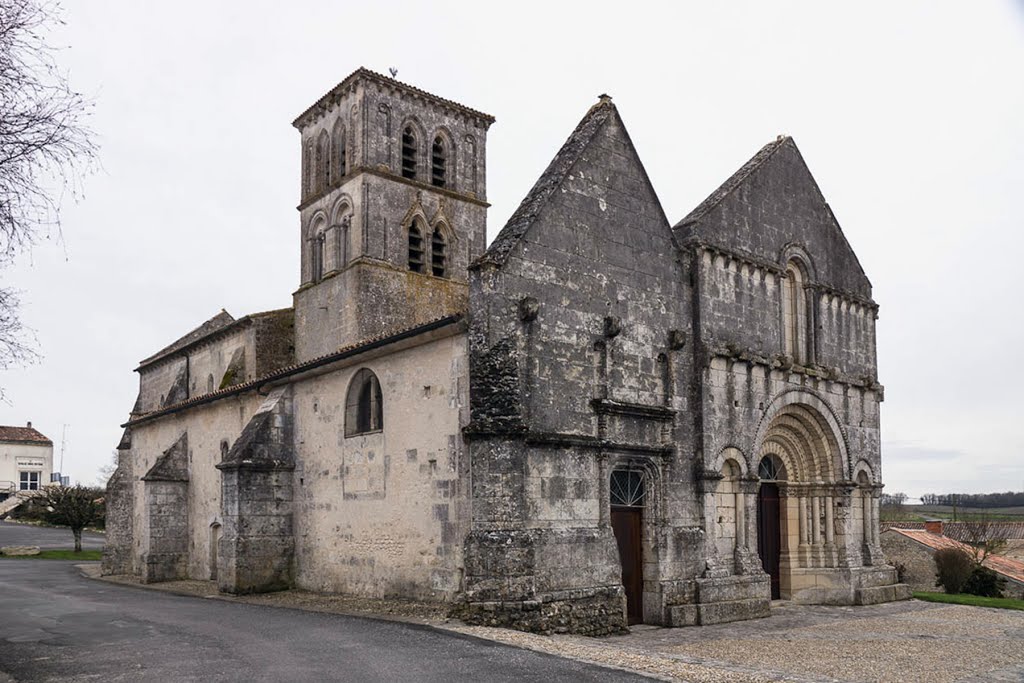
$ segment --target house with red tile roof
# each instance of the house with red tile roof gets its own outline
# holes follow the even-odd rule
[[[974,556],[974,547],[962,541],[954,539],[944,533],[944,523],[940,522],[924,522],[925,529],[889,527],[881,533],[881,546],[890,562],[903,566],[903,581],[918,591],[939,591],[935,584],[935,567],[933,557],[936,551],[949,548],[960,550]],[[1004,595],[1024,600],[1024,562],[996,554],[988,554],[981,563],[999,574],[1006,582]],[[998,530],[998,523],[993,527]]]
[[[53,442],[47,437],[33,427],[30,421],[26,426],[0,426],[0,502],[20,491],[28,491],[37,490],[49,482],[52,471],[53,451]]]

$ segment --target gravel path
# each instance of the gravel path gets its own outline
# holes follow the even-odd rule
[[[928,683],[1024,681],[1024,611],[1001,610],[910,601],[865,607],[800,606],[776,602],[771,618],[704,627],[670,629],[647,626],[634,627],[629,635],[601,638],[574,636],[543,636],[504,629],[473,627],[446,618],[442,607],[428,604],[319,594],[296,590],[256,596],[229,597],[218,594],[213,583],[204,581],[178,581],[148,586],[154,589],[209,598],[343,614],[357,614],[424,624],[513,646],[638,673],[657,679],[698,683],[833,682]],[[119,583],[138,583],[132,577],[104,577]]]

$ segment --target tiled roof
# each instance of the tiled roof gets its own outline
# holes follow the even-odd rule
[[[684,227],[697,222],[741,185],[758,167],[766,161],[784,144],[791,139],[787,136],[779,136],[776,140],[766,145],[741,167],[692,211],[677,224],[676,228]]]
[[[297,128],[304,126],[308,117],[316,110],[327,106],[332,97],[340,96],[361,78],[372,80],[407,91],[434,103],[456,110],[482,120],[489,124],[494,122],[494,117],[452,101],[362,67],[355,71],[322,96],[318,101],[308,108],[293,121],[293,126]]]
[[[503,265],[514,247],[524,236],[601,127],[616,110],[610,98],[603,97],[586,114],[555,156],[546,169],[483,255],[474,263],[474,267],[482,264]]]
[[[35,429],[31,427],[0,426],[0,441],[5,442],[31,443],[43,445],[52,445],[52,441],[47,437]]]
[[[453,324],[460,322],[463,318],[463,314],[455,314],[436,319],[432,321],[391,333],[374,337],[340,348],[334,352],[299,363],[284,367],[257,378],[216,391],[196,396],[142,415],[133,415],[131,420],[121,426],[126,428],[185,408],[214,401],[225,396],[236,394],[276,380],[280,380],[288,377],[362,352],[369,349],[392,343]]]
[[[934,550],[953,548],[969,553],[973,552],[973,547],[944,535],[935,534],[927,531],[915,529],[903,529],[894,527],[888,530],[900,534]],[[1016,560],[997,555],[988,555],[983,562],[985,566],[1002,575],[1019,582],[1024,583],[1024,563]]]
[[[1000,521],[995,521],[987,524],[990,537],[1011,540],[1019,540],[1024,539],[1024,522]],[[970,528],[970,523],[964,522],[943,522],[943,535],[958,541],[969,541],[974,535],[974,530]],[[890,528],[895,528],[907,530],[925,530],[925,522],[890,522],[882,521],[881,526],[883,531]]]

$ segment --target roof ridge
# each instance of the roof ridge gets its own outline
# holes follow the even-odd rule
[[[316,109],[324,107],[332,96],[340,95],[341,91],[351,86],[361,77],[402,88],[417,95],[422,96],[440,105],[449,107],[491,123],[496,120],[493,116],[446,98],[444,98],[412,85],[384,75],[364,67],[360,67],[333,87],[292,121],[292,126],[299,128],[304,125],[303,121]]]
[[[555,191],[561,184],[610,114],[617,111],[610,98],[602,94],[598,102],[591,106],[503,227],[484,253],[469,267],[476,268],[486,264],[500,266],[505,263],[514,246],[521,240]]]
[[[0,425],[0,441],[5,442],[18,442],[44,444],[52,445],[53,441],[33,427],[27,426]]]
[[[281,308],[255,312],[235,318],[222,308],[221,313],[206,321],[163,349],[139,362],[136,371],[172,356],[201,342],[235,327],[251,322],[255,319],[282,313],[293,310],[292,306]],[[223,315],[227,315],[231,319],[197,335],[204,327]]]
[[[464,314],[456,313],[437,318],[420,324],[393,332],[373,336],[339,348],[326,354],[269,371],[263,375],[244,382],[210,392],[190,397],[176,403],[131,418],[120,427],[127,428],[135,424],[194,405],[205,403],[221,397],[251,389],[267,382],[282,379],[357,352],[364,347],[369,347],[379,343],[397,341],[461,322],[464,318]]]
[[[779,135],[775,140],[765,145],[753,156],[731,175],[677,224],[674,228],[680,228],[697,222],[715,207],[729,196],[758,168],[774,154],[786,142],[793,139],[787,135]]]

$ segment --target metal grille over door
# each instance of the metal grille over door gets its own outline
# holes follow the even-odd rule
[[[643,472],[632,470],[617,470],[612,472],[611,479],[610,497],[612,506],[633,507],[644,507],[645,499],[644,477]]]

